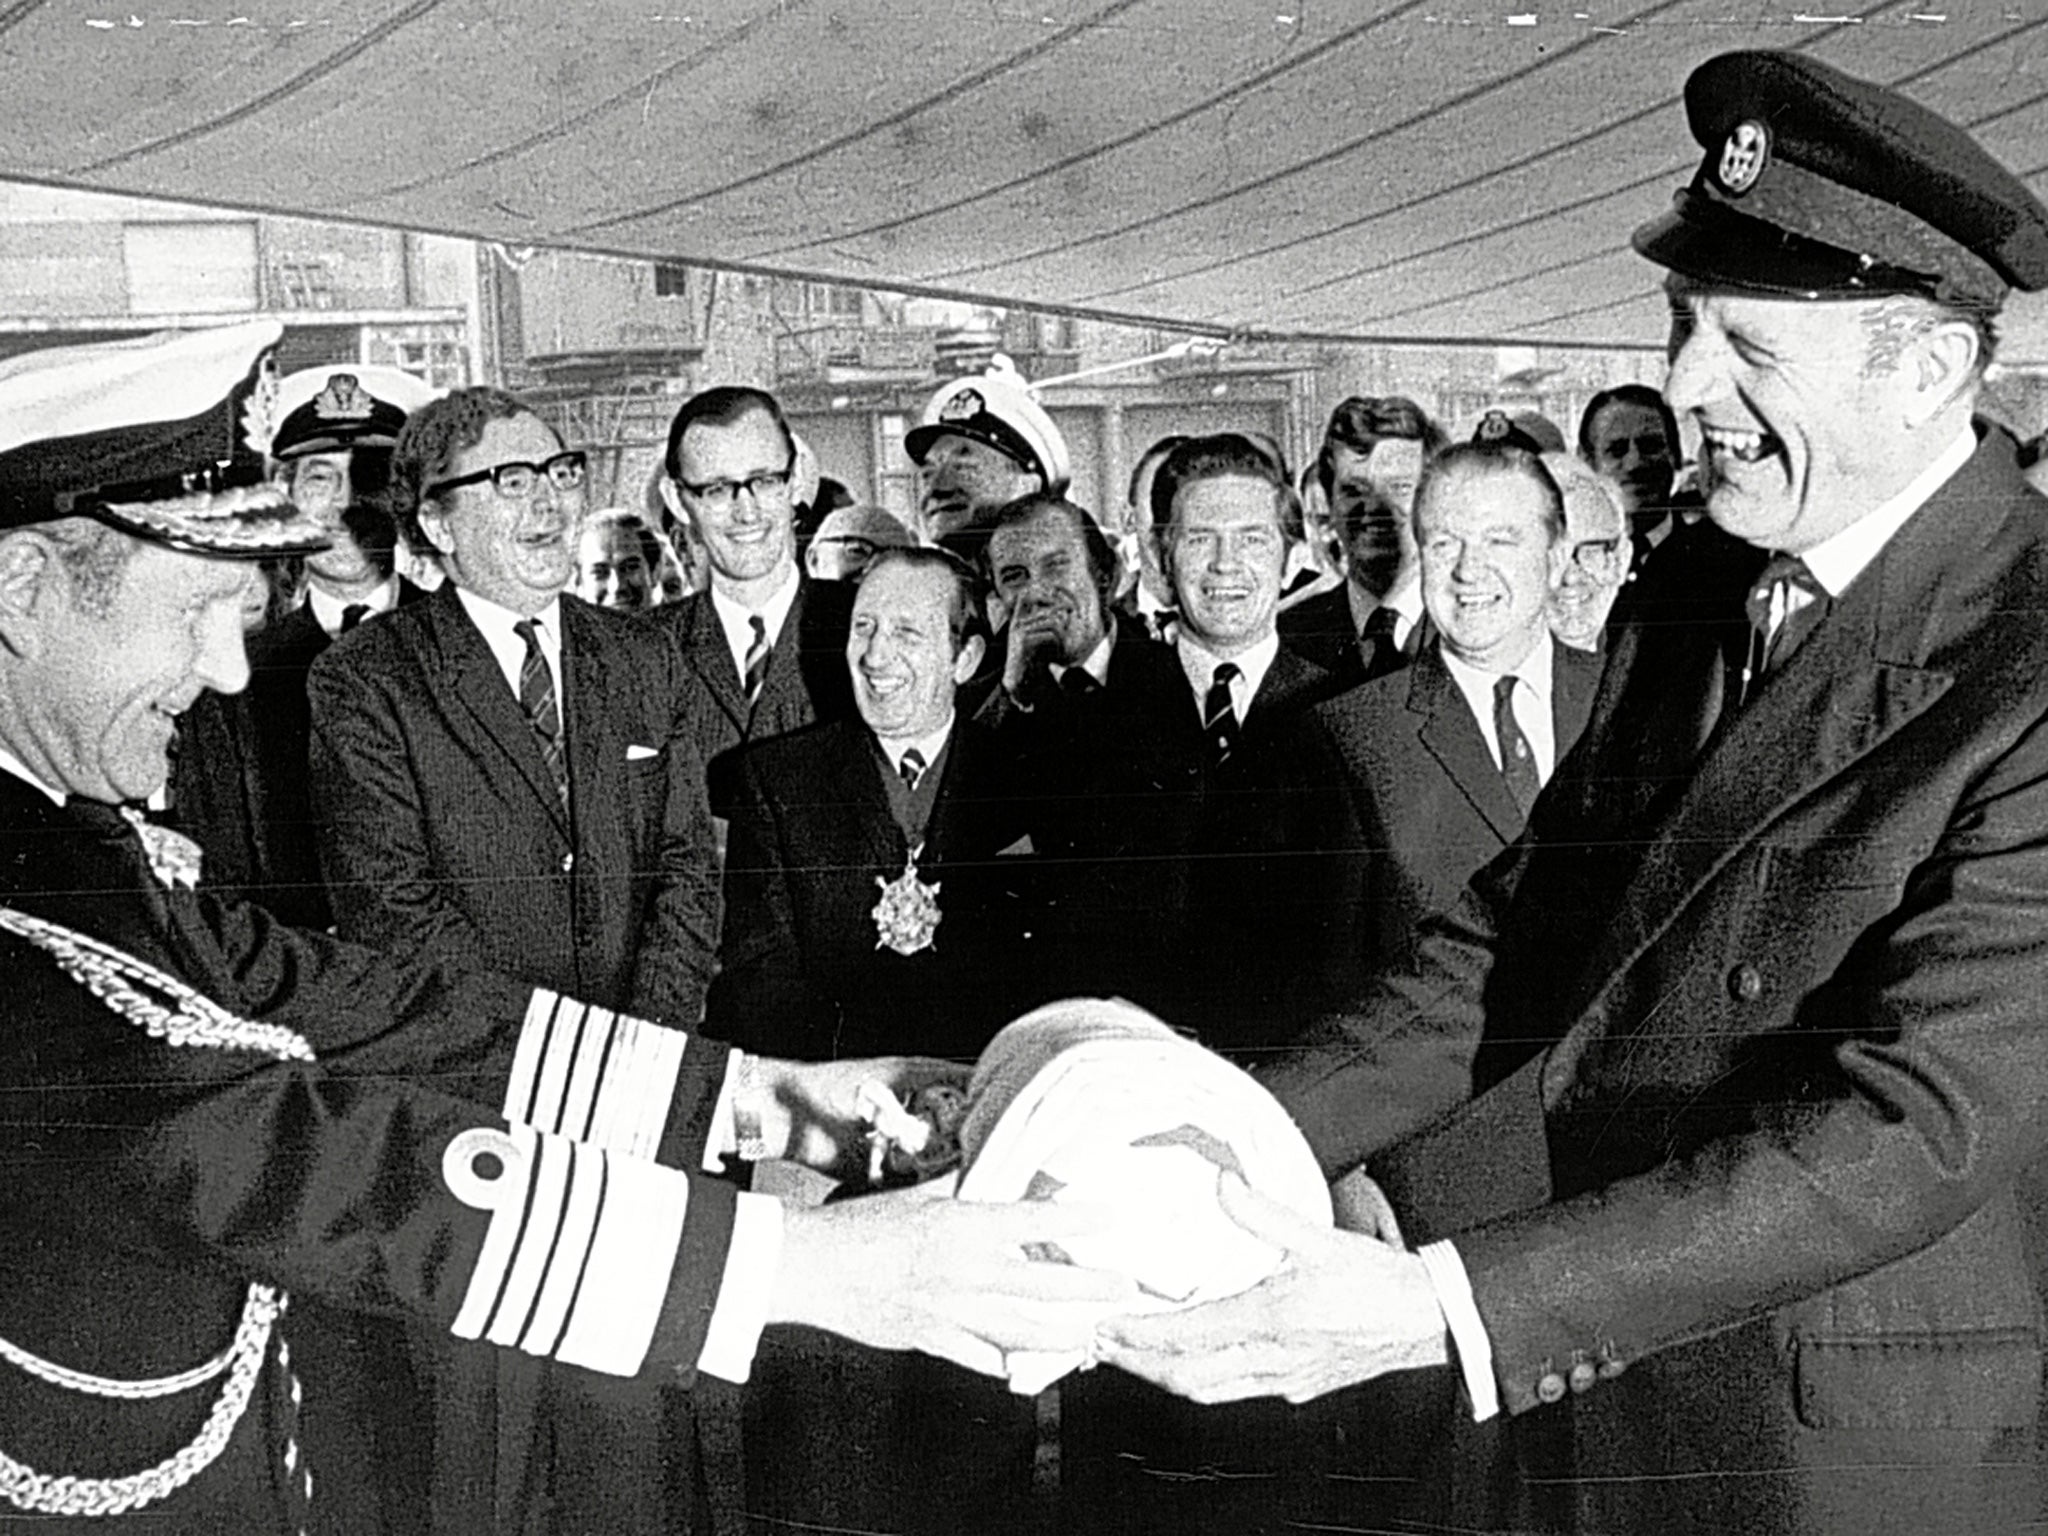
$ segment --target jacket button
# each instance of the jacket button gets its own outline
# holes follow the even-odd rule
[[[575,856],[573,852],[563,854],[559,867],[562,873],[570,873],[573,869]]]
[[[1729,971],[1726,982],[1728,992],[1733,999],[1743,1002],[1756,1002],[1763,994],[1763,979],[1755,966],[1745,962],[1734,967]]]
[[[1567,1389],[1564,1377],[1553,1371],[1543,1375],[1537,1382],[1536,1393],[1541,1402],[1548,1404],[1557,1402],[1563,1398]]]
[[[1584,1394],[1595,1384],[1597,1377],[1596,1367],[1592,1361],[1581,1360],[1572,1366],[1568,1379],[1571,1391],[1577,1394]]]

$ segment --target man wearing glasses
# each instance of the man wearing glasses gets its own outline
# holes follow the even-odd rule
[[[1551,634],[1561,643],[1583,651],[1601,651],[1606,623],[1630,571],[1632,553],[1624,504],[1615,484],[1567,453],[1544,453],[1543,460],[1563,496],[1566,533],[1571,555],[1549,600]]]
[[[661,492],[670,510],[687,524],[708,555],[710,586],[659,613],[701,684],[687,701],[689,733],[704,761],[718,769],[718,759],[740,743],[777,736],[816,722],[849,718],[854,708],[844,657],[851,596],[849,584],[806,579],[796,558],[791,480],[795,461],[794,440],[778,402],[765,390],[719,385],[686,400],[670,426]]]
[[[323,865],[340,936],[396,952],[499,970],[603,1006],[686,1028],[698,1022],[715,957],[720,899],[702,763],[689,736],[684,700],[694,687],[665,637],[641,620],[565,596],[584,499],[585,459],[512,395],[483,387],[459,390],[413,414],[395,446],[391,478],[408,534],[439,552],[450,580],[431,597],[345,635],[313,666],[311,773]],[[426,1362],[437,1395],[436,1518],[450,1529],[493,1529],[492,1497],[515,1498],[520,1477],[546,1478],[546,1447],[521,1437],[519,1415],[532,1416],[544,1382],[532,1363],[454,1357],[432,1340]],[[594,1529],[654,1529],[662,1496],[659,1481],[598,1475],[622,1445],[659,1467],[658,1408],[644,1387],[579,1384],[585,1399],[553,1414],[557,1511]]]

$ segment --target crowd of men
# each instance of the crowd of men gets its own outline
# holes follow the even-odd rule
[[[721,384],[677,411],[646,512],[588,506],[589,460],[516,395],[350,367],[268,376],[269,324],[29,355],[0,369],[0,942],[16,989],[0,1055],[0,1499],[30,1520],[129,1514],[181,1531],[1282,1530],[2019,1531],[2045,1518],[2043,1165],[2048,1155],[2048,504],[2024,483],[2012,435],[1976,412],[2007,290],[2048,287],[2048,210],[1965,133],[1906,98],[1791,54],[1711,60],[1685,91],[1700,172],[1634,246],[1663,269],[1674,320],[1667,382],[1597,395],[1568,453],[1549,424],[1492,412],[1461,442],[1408,398],[1344,400],[1303,474],[1256,430],[1167,438],[1142,455],[1117,516],[1077,503],[1059,429],[1014,374],[950,381],[905,441],[921,473],[917,527],[836,497],[768,392]],[[1125,997],[1253,1072],[1292,1117],[1339,1196],[1334,1230],[1220,1177],[1222,1209],[1284,1259],[1256,1288],[1182,1311],[1138,1307],[1132,1279],[1067,1262],[1121,1213],[1040,1200],[987,1206],[860,1184],[873,1095],[953,1082],[1008,1019],[1070,995]],[[1003,1352],[1071,1349],[1102,1366],[1062,1388],[1064,1424],[987,1374]],[[779,1160],[849,1180],[823,1205],[769,1193]],[[1049,1434],[1069,1498],[1042,1502]]]

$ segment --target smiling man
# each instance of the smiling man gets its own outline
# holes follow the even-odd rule
[[[685,400],[670,426],[660,494],[706,552],[710,585],[658,613],[702,685],[688,700],[690,736],[712,773],[713,803],[723,816],[731,748],[853,713],[843,652],[850,595],[849,584],[807,578],[796,557],[792,487],[796,464],[795,441],[777,400],[765,391],[743,386],[717,386]]]
[[[685,1027],[699,1020],[715,959],[719,919],[718,880],[702,763],[688,734],[685,702],[696,687],[663,634],[642,619],[565,596],[584,501],[585,459],[516,398],[492,388],[461,389],[413,414],[394,449],[393,480],[417,538],[440,553],[450,580],[428,599],[349,633],[313,666],[311,784],[321,818],[321,858],[340,936],[394,952],[501,970],[598,1004]],[[587,1447],[659,1424],[658,1407],[644,1391],[587,1389],[591,1399],[560,1414],[559,1518],[633,1529],[659,1517],[659,1483],[597,1477]],[[465,1420],[489,1430],[493,1367],[429,1344],[445,1440],[435,1456],[440,1485],[490,1494],[495,1445],[486,1433],[454,1438]],[[543,1393],[541,1372],[494,1365],[506,1405]],[[501,1491],[528,1474],[509,1456],[494,1477]],[[443,1522],[489,1527],[487,1506]]]
[[[979,375],[948,381],[928,401],[919,424],[905,434],[905,451],[919,469],[919,533],[929,542],[952,551],[979,572],[983,560],[990,522],[999,507],[1033,492],[1064,494],[1069,480],[1068,450],[1061,432],[1021,378],[1005,363]]]
[[[1721,590],[1722,624],[1641,625],[1620,634],[1587,730],[1510,857],[1272,1083],[1333,1173],[1370,1161],[1403,1236],[1317,1235],[1239,1202],[1247,1220],[1292,1254],[1288,1273],[1231,1303],[1117,1326],[1108,1358],[1207,1399],[1268,1392],[1303,1398],[1390,1371],[1444,1366],[1468,1420],[1508,1415],[1513,1456],[1446,1478],[1453,1502],[1412,1520],[1438,1529],[1798,1533],[2029,1530],[2043,1510],[2043,1231],[2033,1206],[2048,1139],[2048,853],[2048,505],[2024,483],[2011,436],[1975,414],[2007,290],[2048,287],[2048,208],[1967,133],[1904,95],[1794,53],[1723,54],[1693,72],[1683,94],[1699,168],[1667,214],[1635,232],[1635,249],[1667,270],[1675,328],[1667,400],[1699,428],[1707,517],[1771,560],[1753,587]]]

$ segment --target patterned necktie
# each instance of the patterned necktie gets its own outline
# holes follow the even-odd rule
[[[751,636],[742,667],[742,683],[746,699],[750,708],[757,702],[762,689],[771,652],[764,617],[759,614],[749,614]]]
[[[1228,757],[1238,741],[1239,724],[1233,705],[1230,683],[1241,674],[1235,663],[1223,662],[1215,668],[1211,685],[1203,702],[1203,723],[1205,733],[1213,749],[1216,762],[1220,763]]]
[[[1494,688],[1494,721],[1503,777],[1521,816],[1526,819],[1541,787],[1540,777],[1532,749],[1514,714],[1513,696],[1518,680],[1511,674],[1497,678]]]
[[[530,618],[518,622],[514,627],[525,643],[525,653],[520,672],[519,698],[554,783],[565,816],[569,808],[569,786],[561,735],[561,725],[552,676],[539,643],[537,621]]]
[[[909,792],[914,793],[927,765],[921,753],[913,747],[904,753],[898,764],[898,773]]]
[[[1750,592],[1746,605],[1752,633],[1743,690],[1746,698],[1761,677],[1785,661],[1794,652],[1820,620],[1828,606],[1827,595],[1801,557],[1783,554],[1772,557]],[[1806,602],[1794,605],[1794,593],[1805,594]],[[1779,622],[1773,627],[1773,607],[1779,609]]]
[[[1396,669],[1404,656],[1397,641],[1398,625],[1398,612],[1390,607],[1382,605],[1373,610],[1361,630],[1360,643],[1368,677],[1375,677]]]
[[[350,604],[345,606],[342,612],[338,633],[343,634],[349,633],[367,617],[371,610],[367,604]]]

